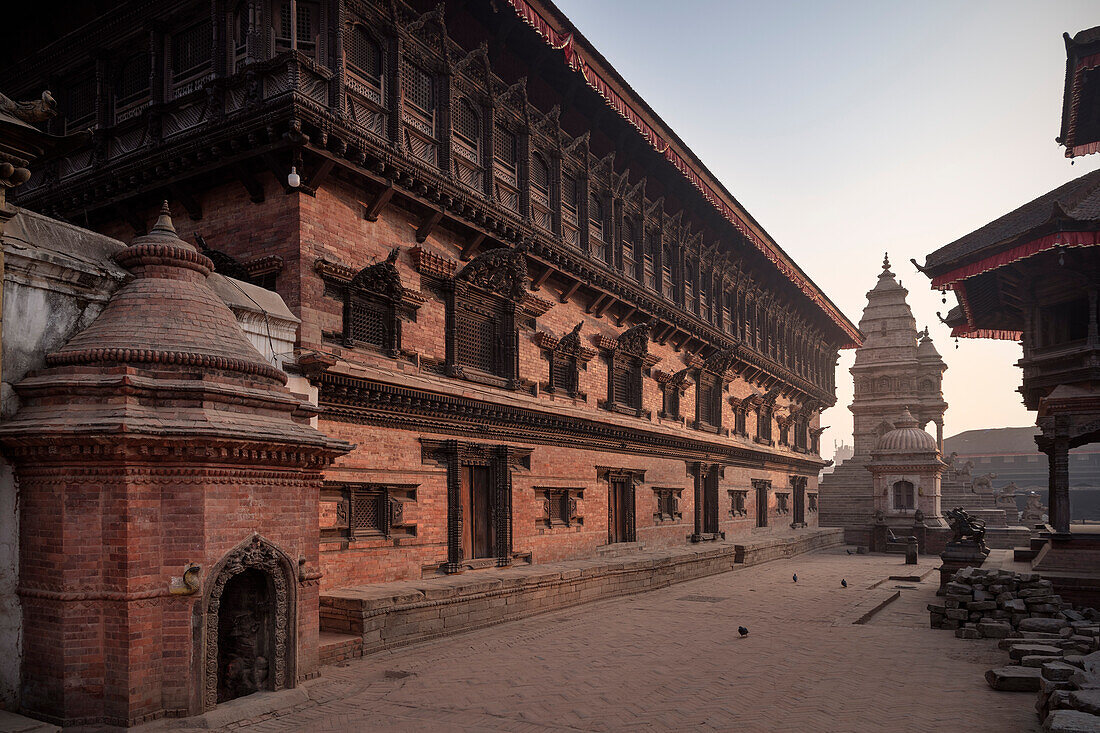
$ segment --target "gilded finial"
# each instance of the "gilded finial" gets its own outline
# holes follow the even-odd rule
[[[152,229],[154,231],[160,231],[176,233],[171,217],[168,201],[164,200],[157,220]]]

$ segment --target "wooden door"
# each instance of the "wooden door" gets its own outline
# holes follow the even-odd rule
[[[798,525],[805,524],[805,496],[806,478],[799,478],[794,482],[793,493],[794,508],[793,509],[793,524]]]
[[[717,469],[708,472],[704,479],[704,496],[703,533],[715,534],[719,531],[718,504],[719,474]]]
[[[759,527],[766,527],[768,523],[768,485],[761,485],[756,487],[756,515],[757,519],[756,524]]]
[[[632,541],[632,519],[629,499],[630,481],[625,478],[611,478],[609,485],[609,543],[624,542]]]
[[[467,559],[493,557],[493,536],[491,516],[491,472],[489,466],[463,466],[461,500],[463,522],[462,531],[462,543],[463,557]]]

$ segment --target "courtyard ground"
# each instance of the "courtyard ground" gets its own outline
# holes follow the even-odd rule
[[[993,641],[964,641],[947,631],[930,630],[924,605],[935,598],[938,558],[923,558],[915,570],[898,556],[851,554],[840,548],[775,561],[642,594],[593,603],[323,668],[322,676],[305,684],[309,700],[280,712],[235,722],[222,729],[253,733],[284,731],[602,731],[703,730],[834,732],[852,731],[1006,733],[1037,730],[1033,694],[994,692],[984,682],[984,671],[1005,661]],[[921,581],[889,580],[890,575],[924,575]],[[187,721],[172,721],[172,729],[186,729]],[[750,629],[745,639],[737,634],[739,624]]]

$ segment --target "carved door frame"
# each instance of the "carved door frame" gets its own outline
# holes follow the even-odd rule
[[[790,483],[792,490],[792,496],[793,506],[792,513],[793,517],[791,526],[792,528],[807,527],[805,516],[806,508],[805,506],[808,477],[804,476],[790,476]]]
[[[295,688],[297,680],[297,579],[295,565],[288,554],[257,532],[221,558],[208,575],[202,608],[205,619],[201,629],[204,666],[202,681],[201,710],[206,711],[215,708],[217,704],[219,665],[219,614],[222,595],[229,580],[249,569],[260,570],[269,576],[274,588],[274,658],[270,665],[271,691]]]
[[[638,486],[644,482],[644,470],[603,467],[597,467],[597,479],[607,484],[608,509],[607,544],[613,544],[617,542],[636,542],[637,535],[635,497]],[[613,484],[617,481],[625,482],[624,508],[626,514],[625,531],[623,537],[617,540],[614,524],[616,517],[614,507],[614,491]]]

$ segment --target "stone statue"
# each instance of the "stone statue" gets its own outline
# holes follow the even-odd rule
[[[953,472],[958,476],[964,476],[969,477],[974,464],[970,459],[962,463],[956,463],[958,452],[952,452],[949,461]]]
[[[976,494],[985,493],[993,494],[992,480],[996,478],[998,474],[992,473],[988,473],[973,478],[971,485],[971,491]]]
[[[999,490],[994,489],[994,493],[995,501],[997,506],[1011,507],[1014,512],[1016,508],[1015,498],[1016,494],[1019,489],[1014,482],[1012,482]]]
[[[961,507],[957,507],[944,513],[954,533],[953,543],[973,545],[984,552],[987,549],[984,542],[984,537],[986,529],[983,521],[973,517]]]
[[[1046,514],[1046,508],[1042,503],[1037,492],[1032,491],[1028,493],[1026,504],[1021,516],[1021,521],[1037,523],[1043,521]]]

